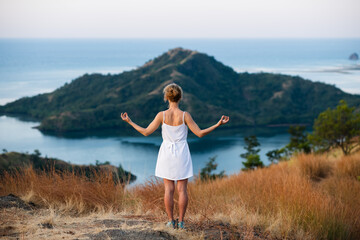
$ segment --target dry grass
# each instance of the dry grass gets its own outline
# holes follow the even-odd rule
[[[82,214],[82,213],[97,212],[115,211],[122,210],[124,192],[122,185],[115,185],[113,179],[112,173],[107,171],[101,172],[93,172],[93,177],[90,182],[84,175],[77,175],[71,172],[59,173],[53,171],[49,173],[41,172],[36,172],[31,168],[30,168],[10,174],[6,173],[0,183],[0,194],[5,195],[11,193],[20,196],[27,201],[31,201],[38,205],[62,211],[65,213]]]
[[[253,171],[239,173],[230,177],[209,182],[194,181],[189,183],[189,205],[186,217],[188,222],[196,224],[217,221],[221,221],[235,227],[260,228],[262,232],[281,239],[358,239],[360,235],[360,181],[356,179],[360,174],[360,152],[351,156],[301,155],[293,157],[290,161],[281,163]],[[16,194],[29,201],[33,201],[65,213],[114,212],[120,212],[150,214],[160,220],[165,220],[166,216],[163,201],[163,194],[164,188],[161,181],[152,180],[144,184],[128,190],[119,185],[114,185],[112,177],[108,174],[97,174],[94,181],[89,181],[82,177],[69,173],[61,175],[56,173],[46,174],[42,173],[36,174],[31,168],[23,172],[13,175],[7,175],[0,181],[0,195],[11,193]]]
[[[259,170],[240,173],[225,179],[220,179],[210,182],[195,181],[189,184],[189,195],[190,201],[186,217],[192,221],[202,221],[219,220],[230,223],[235,226],[246,225],[252,227],[257,226],[269,233],[274,237],[297,239],[358,239],[360,235],[360,183],[355,176],[360,176],[360,154],[332,159],[324,155],[299,155],[292,158],[290,162],[284,162]],[[151,182],[137,188],[133,194],[139,198],[145,211],[152,212],[160,217],[164,215],[164,208],[162,200],[163,189],[162,184]]]
[[[294,156],[295,159],[296,157],[295,163],[297,166],[298,171],[300,171],[301,176],[307,177],[314,181],[319,181],[327,177],[332,173],[333,169],[333,165],[330,159],[325,155],[306,155],[300,154],[302,155]]]
[[[336,162],[335,174],[341,176],[348,176],[354,178],[358,178],[356,177],[360,176],[360,163],[359,159],[360,157],[360,153],[359,153],[356,155],[345,156],[340,159],[340,160]]]

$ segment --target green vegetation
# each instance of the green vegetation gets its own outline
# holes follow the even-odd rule
[[[325,111],[321,113],[315,121],[313,129],[313,133],[309,136],[309,140],[314,144],[314,148],[318,151],[327,151],[332,148],[339,147],[345,155],[350,154],[352,150],[356,149],[360,144],[360,113],[356,113],[354,107],[348,107],[347,103],[343,100],[341,100],[338,106],[334,109],[329,108]]]
[[[41,172],[48,172],[55,171],[58,173],[72,172],[77,175],[81,175],[85,176],[91,180],[95,175],[101,171],[104,172],[112,172],[114,178],[114,182],[128,183],[136,180],[136,176],[125,170],[120,166],[117,168],[113,166],[108,162],[101,163],[101,162],[97,160],[95,165],[80,165],[70,164],[58,159],[45,157],[41,157],[41,154],[39,150],[34,150],[34,153],[30,154],[28,153],[8,152],[6,151],[2,154],[0,154],[0,176],[4,174],[4,172],[12,173],[26,168],[31,167],[36,171]]]
[[[83,131],[91,129],[120,128],[128,127],[119,117],[120,113],[125,111],[141,125],[148,125],[157,112],[165,109],[166,105],[163,101],[162,90],[164,86],[171,82],[175,82],[183,87],[185,94],[181,107],[192,114],[202,128],[219,120],[219,113],[228,115],[232,118],[227,127],[302,124],[312,125],[313,121],[319,113],[330,107],[335,107],[340,99],[346,100],[350,106],[360,108],[360,96],[348,94],[333,86],[300,78],[285,75],[265,73],[237,73],[231,68],[219,62],[212,57],[199,52],[175,48],[152,60],[137,69],[113,75],[86,74],[50,93],[42,94],[32,97],[25,97],[0,107],[0,114],[20,114],[33,117],[41,121],[40,129],[44,131]]]
[[[110,162],[109,161],[101,162],[98,160],[96,160],[95,163],[96,166],[110,165]]]
[[[312,151],[310,142],[308,140],[308,135],[305,131],[306,127],[304,126],[290,126],[288,130],[288,131],[290,135],[290,142],[284,147],[280,149],[276,149],[268,152],[266,154],[270,162],[274,163],[279,161],[288,159],[294,153],[303,153],[307,154],[311,152]]]
[[[246,146],[243,148],[247,150],[247,152],[240,155],[243,158],[247,160],[248,161],[242,162],[245,167],[243,170],[252,170],[260,167],[260,168],[264,166],[263,162],[260,159],[259,153],[260,149],[256,147],[260,147],[260,143],[258,141],[256,136],[250,136],[244,138]]]
[[[289,144],[282,148],[270,151],[266,154],[271,162],[277,162],[280,160],[286,160],[294,153],[303,153],[308,154],[312,152],[316,153],[329,151],[334,148],[340,148],[344,155],[349,155],[352,151],[357,150],[360,145],[360,113],[356,113],[354,107],[349,107],[344,100],[341,99],[337,107],[333,109],[328,108],[327,110],[319,114],[318,118],[314,121],[313,131],[311,134],[305,133],[305,126],[292,126],[288,129],[291,136]]]
[[[286,157],[288,153],[286,151],[286,147],[282,147],[284,148],[272,150],[266,153],[266,155],[271,163],[277,163],[281,160],[286,160]]]
[[[221,171],[219,174],[211,173],[216,170],[217,166],[217,163],[215,163],[217,156],[211,157],[210,157],[209,160],[204,168],[202,168],[200,174],[200,178],[202,181],[213,180],[218,178],[222,178],[227,175],[224,175],[225,171]]]

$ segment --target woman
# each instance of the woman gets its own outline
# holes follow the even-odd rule
[[[169,101],[169,109],[158,113],[154,119],[147,128],[143,128],[132,122],[127,113],[121,113],[121,118],[145,136],[151,135],[162,123],[162,133],[163,141],[160,148],[157,160],[155,176],[163,178],[165,187],[164,201],[166,210],[169,220],[167,226],[175,228],[184,228],[184,217],[188,202],[187,188],[188,178],[193,177],[193,172],[192,161],[188,145],[186,139],[187,139],[188,127],[197,137],[202,137],[208,134],[221,125],[225,124],[229,121],[229,117],[223,115],[217,124],[205,129],[201,130],[192,118],[190,114],[179,109],[179,103],[183,95],[181,87],[174,83],[167,85],[164,89],[164,102]],[[175,181],[177,181],[176,185],[179,196],[179,221],[176,225],[173,215],[173,207],[174,203],[173,198],[175,187]]]

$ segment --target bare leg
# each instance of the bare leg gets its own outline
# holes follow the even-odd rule
[[[184,179],[186,180],[178,180],[177,183],[177,190],[179,194],[179,203],[178,201],[179,207],[179,220],[180,222],[183,221],[188,203],[188,199],[187,188],[188,179]]]
[[[173,198],[174,194],[175,185],[174,181],[166,179],[164,179],[165,190],[164,199],[165,206],[169,221],[172,221],[173,219],[173,212],[174,202]]]

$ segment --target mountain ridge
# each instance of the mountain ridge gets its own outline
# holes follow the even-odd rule
[[[49,131],[82,131],[91,129],[114,128],[125,127],[119,116],[121,112],[127,111],[133,120],[142,125],[148,125],[157,112],[164,110],[167,106],[163,100],[162,89],[168,84],[174,82],[180,85],[184,90],[184,96],[180,107],[192,114],[196,122],[202,127],[215,123],[223,113],[229,115],[232,120],[228,127],[269,125],[274,124],[312,124],[313,119],[322,111],[329,107],[334,107],[342,99],[346,100],[350,105],[359,108],[360,104],[360,96],[346,93],[333,86],[326,84],[303,79],[297,76],[267,73],[238,73],[230,67],[223,64],[211,56],[195,51],[178,47],[170,50],[148,61],[143,65],[133,70],[111,75],[93,74],[85,74],[79,77],[50,93],[40,94],[33,97],[25,97],[0,107],[0,114],[13,113],[25,114],[41,120],[40,130]]]

